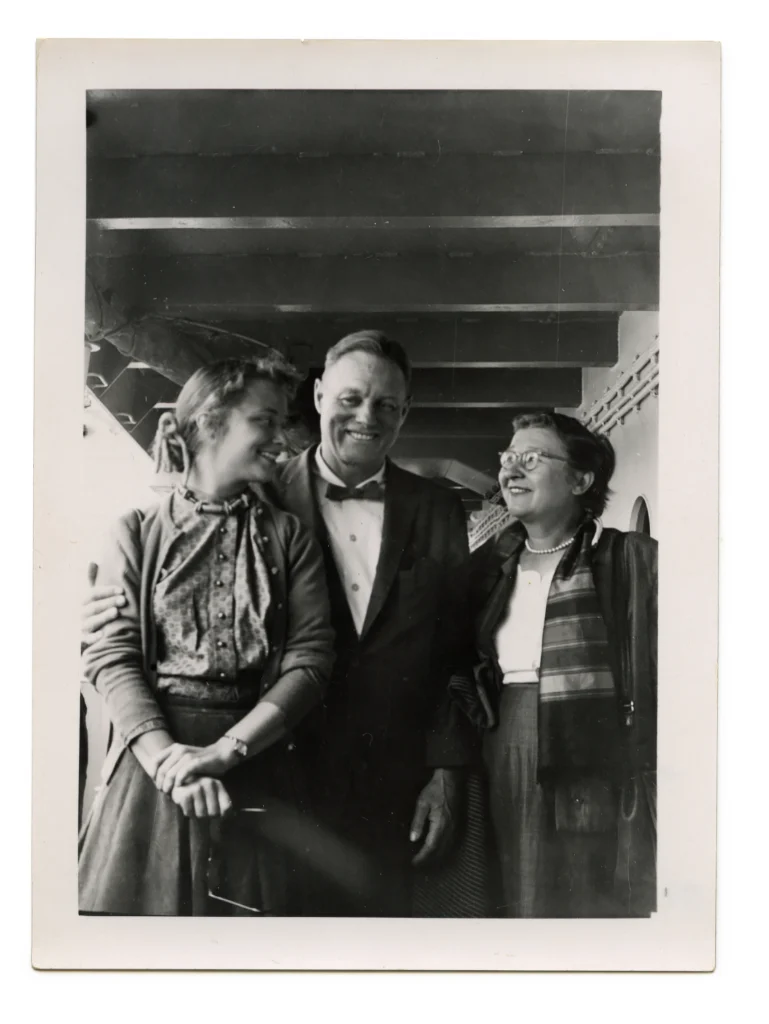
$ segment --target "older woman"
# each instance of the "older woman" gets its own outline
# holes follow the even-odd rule
[[[491,815],[502,885],[501,914],[512,917],[644,916],[655,908],[654,862],[656,787],[656,543],[648,536],[601,528],[598,518],[606,506],[615,459],[611,443],[566,415],[543,413],[517,417],[509,448],[502,453],[499,481],[506,506],[518,521],[479,551],[474,578],[477,656],[470,712],[485,727],[484,758],[488,774]],[[471,690],[457,680],[458,693]]]
[[[86,651],[86,676],[103,696],[115,733],[101,788],[82,834],[79,864],[81,913],[135,915],[195,915],[232,913],[290,913],[294,904],[290,859],[280,844],[285,816],[301,799],[302,786],[291,739],[295,726],[322,697],[334,655],[322,554],[315,540],[297,519],[259,498],[251,486],[268,482],[284,445],[283,427],[297,372],[277,358],[252,362],[229,360],[198,370],[182,389],[174,414],[164,414],[157,439],[159,466],[184,473],[182,486],[152,509],[130,511],[119,520],[99,565],[99,584],[120,588],[126,599],[120,615]]]

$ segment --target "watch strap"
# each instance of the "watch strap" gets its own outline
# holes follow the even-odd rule
[[[248,746],[244,741],[226,732],[222,738],[229,742],[232,746],[235,753],[238,757],[244,760],[248,758]]]

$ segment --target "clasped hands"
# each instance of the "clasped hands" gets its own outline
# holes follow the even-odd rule
[[[173,742],[154,756],[150,772],[157,790],[170,796],[180,808],[186,817],[199,818],[220,817],[229,812],[233,805],[226,788],[219,778],[238,762],[231,743],[221,740],[206,747],[202,747]]]

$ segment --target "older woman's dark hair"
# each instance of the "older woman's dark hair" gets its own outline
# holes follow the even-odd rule
[[[395,365],[402,372],[406,385],[407,394],[410,394],[412,374],[411,364],[405,349],[400,343],[388,337],[384,332],[377,330],[362,330],[345,336],[327,351],[324,367],[329,368],[345,355],[357,351],[365,352],[379,357]]]
[[[579,498],[586,513],[595,519],[602,514],[611,495],[609,484],[615,469],[616,458],[613,446],[606,436],[592,431],[575,418],[554,412],[539,412],[519,415],[513,422],[513,435],[523,428],[544,428],[554,430],[566,449],[570,466],[578,472],[593,472],[594,481],[586,493]]]

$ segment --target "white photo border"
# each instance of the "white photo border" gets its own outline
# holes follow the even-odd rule
[[[48,40],[38,47],[37,220],[35,416],[35,575],[33,767],[33,964],[39,968],[430,970],[542,970],[705,971],[714,965],[715,907],[718,488],[718,339],[719,281],[720,47],[711,43],[217,42]],[[82,362],[85,250],[85,94],[88,89],[219,88],[645,89],[662,91],[660,340],[660,464],[659,911],[648,921],[391,920],[82,918],[77,915],[78,613],[84,582],[77,521],[82,464]]]

